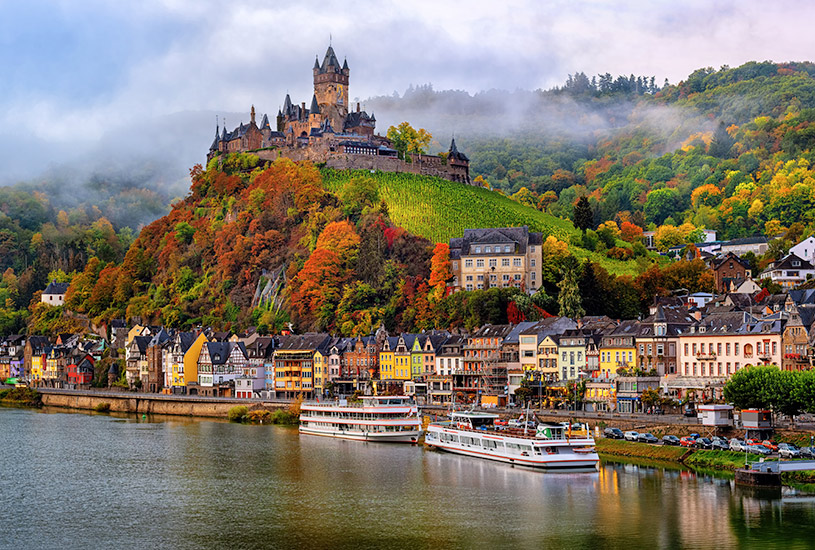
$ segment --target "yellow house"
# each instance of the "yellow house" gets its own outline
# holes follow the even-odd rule
[[[600,360],[599,364],[601,375],[605,377],[615,377],[618,368],[632,369],[637,366],[635,338],[638,332],[637,321],[630,321],[624,321],[612,331],[603,334],[600,352]]]
[[[136,324],[128,331],[126,339],[125,348],[127,348],[136,336],[141,336],[143,333],[146,327]]]
[[[36,383],[42,381],[44,375],[45,367],[44,363],[44,359],[42,355],[36,355],[31,357],[31,374],[32,380]]]
[[[390,380],[395,379],[395,374],[394,349],[396,345],[397,339],[396,337],[387,337],[383,343],[383,347],[379,354],[380,380]]]
[[[558,379],[558,345],[559,336],[555,335],[548,335],[538,344],[537,351],[537,366],[536,370],[540,372],[544,380],[550,381],[554,381]]]
[[[322,394],[328,381],[328,374],[329,370],[328,365],[328,352],[324,353],[321,349],[317,349],[314,353],[313,364],[313,380],[314,390],[316,394]]]

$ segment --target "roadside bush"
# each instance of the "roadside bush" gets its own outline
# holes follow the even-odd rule
[[[241,405],[233,407],[228,410],[228,417],[229,421],[234,422],[242,422],[247,417],[248,411],[248,407]]]
[[[274,424],[291,425],[299,423],[299,414],[294,414],[289,410],[279,409],[273,412],[271,416],[271,420]]]

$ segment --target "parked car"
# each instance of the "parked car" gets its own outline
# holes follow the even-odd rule
[[[624,436],[625,440],[630,441],[635,441],[637,440],[638,432],[634,431],[628,431],[624,433]]]
[[[637,441],[645,443],[654,444],[658,443],[659,441],[653,434],[649,433],[639,433],[637,437]]]
[[[716,450],[729,450],[730,448],[729,444],[726,440],[722,439],[716,439],[711,441],[711,449]]]
[[[747,445],[746,449],[748,453],[760,455],[765,456],[770,454],[770,450],[762,445],[757,445]]]
[[[605,428],[604,433],[604,437],[611,439],[624,439],[624,433],[618,428]]]
[[[712,449],[712,441],[708,438],[697,438],[694,443],[694,447],[701,449]]]
[[[689,406],[685,408],[684,413],[683,413],[685,417],[693,417],[697,416],[697,413],[695,407]]]
[[[684,447],[691,447],[694,445],[696,438],[695,438],[691,436],[686,436],[681,438],[680,439],[680,445]]]
[[[729,447],[731,451],[742,452],[746,450],[744,441],[737,438],[732,438],[729,443]]]
[[[774,452],[779,450],[778,449],[778,444],[774,441],[769,440],[765,440],[761,442],[763,446]]]
[[[744,441],[745,445],[761,445],[761,440],[749,438]]]
[[[680,440],[677,436],[671,435],[667,435],[663,436],[662,441],[663,445],[667,445],[678,446],[680,445]]]
[[[808,458],[812,459],[815,458],[815,447],[811,447],[807,446],[808,447],[803,447],[799,449],[800,456],[804,458]]]
[[[796,446],[792,444],[786,443],[779,443],[778,446],[778,452],[781,457],[788,458],[797,458],[801,456],[800,450]]]

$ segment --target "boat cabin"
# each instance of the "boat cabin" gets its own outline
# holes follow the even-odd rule
[[[364,406],[377,406],[390,405],[405,406],[411,403],[411,396],[363,396],[362,399]]]
[[[494,421],[500,417],[494,414],[480,412],[468,411],[466,412],[453,412],[451,416],[452,423],[460,429],[469,429],[492,430],[494,427]]]

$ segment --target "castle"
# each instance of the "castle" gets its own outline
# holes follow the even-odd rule
[[[458,150],[454,138],[446,156],[407,154],[401,160],[389,139],[375,133],[376,120],[374,115],[361,110],[358,102],[355,110],[349,111],[349,84],[350,70],[346,60],[341,66],[333,49],[329,45],[322,63],[316,57],[313,69],[314,92],[308,110],[304,101],[299,105],[293,103],[288,93],[281,108],[278,112],[274,129],[265,113],[258,126],[254,106],[250,109],[250,123],[240,125],[231,132],[217,126],[214,140],[207,156],[208,161],[222,154],[240,152],[256,154],[263,160],[274,160],[279,157],[286,157],[296,161],[307,160],[337,169],[360,169],[405,172],[441,177],[450,180],[469,184],[469,158]]]

